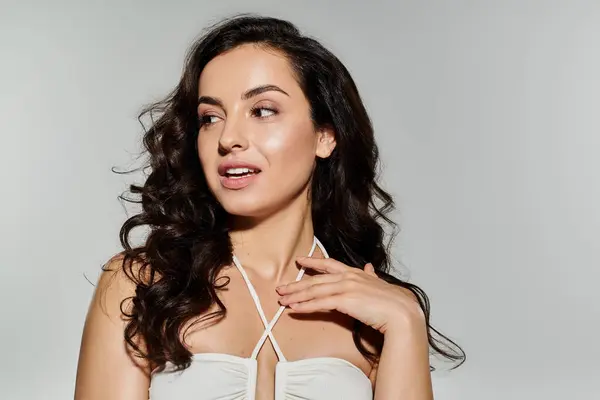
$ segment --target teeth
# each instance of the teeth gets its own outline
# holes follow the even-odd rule
[[[246,168],[230,168],[226,170],[226,173],[232,175],[236,175],[252,173],[256,172],[257,171],[252,169]]]

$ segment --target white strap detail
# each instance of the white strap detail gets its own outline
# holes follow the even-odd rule
[[[264,326],[265,326],[265,330],[255,347],[250,358],[256,359],[260,350],[268,337],[270,340],[279,360],[282,361],[286,361],[285,357],[272,333],[272,329],[285,309],[285,305],[280,307],[273,318],[269,323],[261,305],[259,297],[246,272],[235,255],[233,255],[233,261],[240,272],[248,288]],[[317,246],[320,248],[325,258],[329,257],[321,242],[315,236],[308,257],[312,256]],[[306,268],[302,267],[299,272],[296,278],[296,281],[300,280],[304,274]]]

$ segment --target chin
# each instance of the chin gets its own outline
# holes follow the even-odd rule
[[[227,213],[233,216],[248,218],[259,218],[268,215],[273,211],[273,207],[263,202],[247,198],[243,199],[239,198],[237,199],[220,199],[220,203]]]
[[[213,193],[218,201],[226,212],[230,215],[243,218],[263,219],[280,211],[286,208],[296,200],[300,194],[304,191],[305,187],[295,190],[289,187],[280,187],[276,189],[272,187],[268,188],[263,187],[261,188],[255,186],[235,191],[225,190],[222,188],[216,188]]]

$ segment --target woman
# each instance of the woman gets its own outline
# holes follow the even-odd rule
[[[317,41],[304,36],[288,21],[243,14],[216,24],[190,49],[181,81],[171,95],[142,113],[161,113],[144,136],[151,172],[143,186],[130,186],[133,193],[141,194],[142,212],[126,221],[120,233],[124,251],[107,262],[89,310],[82,339],[75,399],[180,399],[357,399],[432,399],[428,347],[452,360],[465,360],[461,349],[443,336],[456,350],[441,349],[430,324],[427,295],[416,286],[392,277],[382,222],[393,225],[386,215],[394,206],[391,197],[376,184],[377,149],[371,124],[353,81],[343,64]],[[132,228],[148,224],[150,234],[142,247],[132,248],[128,239]]]

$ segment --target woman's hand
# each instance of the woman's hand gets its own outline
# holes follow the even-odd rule
[[[424,324],[424,315],[414,295],[407,289],[388,283],[376,275],[374,268],[370,263],[366,264],[364,269],[354,268],[330,258],[325,259],[302,257],[296,260],[302,266],[321,273],[276,288],[280,298],[280,304],[288,306],[296,312],[311,312],[336,310],[357,319],[384,334],[392,330],[405,330],[407,326],[415,326],[415,322],[419,324]]]

